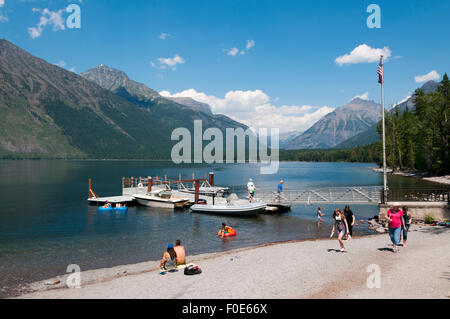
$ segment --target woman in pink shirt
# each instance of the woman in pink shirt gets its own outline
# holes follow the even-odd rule
[[[392,208],[387,211],[386,219],[389,221],[389,235],[393,244],[393,251],[397,253],[397,246],[399,245],[402,226],[405,228],[405,222],[403,217],[403,213],[399,208],[400,205],[398,203],[394,203]]]

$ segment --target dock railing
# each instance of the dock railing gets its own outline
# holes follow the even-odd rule
[[[393,188],[388,190],[386,202],[396,202],[394,201],[403,202],[445,202],[450,206],[450,187],[444,187],[440,188]]]
[[[283,191],[283,198],[293,204],[313,204],[320,203],[324,204],[329,203],[336,203],[343,204],[347,203],[360,204],[379,204],[382,200],[381,196],[383,187],[379,186],[351,186],[347,187],[335,187],[292,190],[287,189]],[[273,201],[278,194],[272,190],[256,190],[256,198],[265,201]]]

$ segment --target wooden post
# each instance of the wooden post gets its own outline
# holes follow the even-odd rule
[[[195,180],[195,204],[197,204],[199,199],[199,180]]]
[[[152,188],[152,177],[150,176],[148,176],[148,183],[147,192],[150,193]]]
[[[90,200],[91,196],[92,182],[91,178],[89,178],[89,197],[88,197]]]
[[[214,174],[215,173],[211,172],[209,174],[209,183],[212,188],[214,185]]]

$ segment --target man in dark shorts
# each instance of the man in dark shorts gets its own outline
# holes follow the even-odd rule
[[[346,205],[344,210],[343,212],[347,221],[348,226],[349,228],[349,232],[350,236],[353,236],[352,230],[353,226],[355,223],[355,217],[353,213],[350,209],[348,205]]]

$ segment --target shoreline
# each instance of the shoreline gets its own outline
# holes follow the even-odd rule
[[[126,264],[109,267],[98,268],[81,271],[82,278],[82,285],[86,286],[94,284],[108,282],[121,277],[128,276],[133,276],[150,273],[156,273],[160,272],[157,268],[160,262],[160,259],[156,260],[150,260],[136,263]],[[231,255],[243,252],[266,247],[292,243],[324,241],[328,241],[328,238],[305,238],[265,243],[246,247],[236,248],[231,250],[202,253],[190,256],[186,256],[187,263],[197,263],[206,260],[217,258],[226,255]],[[68,273],[29,283],[17,288],[18,294],[13,295],[5,298],[21,298],[21,296],[55,290],[68,289],[66,282],[70,274]],[[357,238],[381,235],[375,232],[359,236]]]
[[[450,185],[450,175],[436,176],[431,176],[427,177],[425,173],[416,171],[397,171],[393,172],[392,168],[387,167],[386,170],[387,174],[389,174],[399,176],[416,178],[422,180],[442,185]],[[370,169],[375,172],[383,173],[383,168],[375,167]]]
[[[400,248],[400,252],[392,253],[389,248],[390,240],[387,234],[378,234],[355,237],[350,241],[345,242],[347,253],[338,252],[339,245],[336,239],[304,239],[270,243],[222,252],[210,253],[187,257],[187,262],[198,264],[203,271],[201,275],[185,276],[182,271],[159,276],[157,268],[159,261],[150,261],[142,263],[86,271],[81,273],[81,289],[72,289],[65,287],[65,280],[69,275],[60,276],[29,285],[35,291],[25,292],[17,298],[170,298],[195,298],[219,299],[254,298],[384,298],[399,296],[406,298],[450,298],[448,260],[450,256],[450,251],[440,249],[438,244],[450,240],[450,229],[446,227],[413,225],[410,231],[407,248]],[[381,289],[367,289],[366,284],[368,275],[367,267],[372,264],[380,265],[384,277]],[[59,279],[59,284],[49,286],[44,283]],[[232,289],[222,290],[224,280]],[[399,295],[395,288],[402,290]]]

